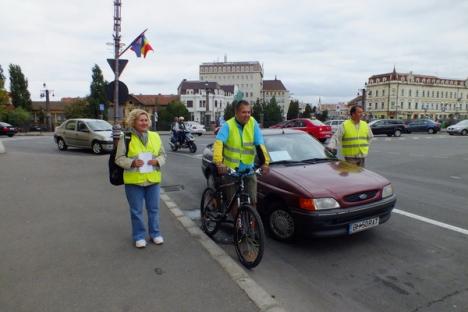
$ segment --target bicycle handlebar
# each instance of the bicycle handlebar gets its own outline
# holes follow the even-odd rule
[[[262,170],[259,166],[259,168],[253,168],[253,170],[245,171],[243,172],[239,172],[233,169],[228,167],[227,170],[228,175],[236,177],[245,176],[251,175],[254,174],[261,176],[262,174]]]

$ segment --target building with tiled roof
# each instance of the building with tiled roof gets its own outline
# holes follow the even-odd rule
[[[446,119],[450,114],[458,118],[463,118],[468,116],[468,80],[445,78],[429,75],[413,74],[412,72],[406,73],[398,73],[394,67],[393,72],[382,74],[374,75],[368,78],[365,102],[365,109],[370,116],[376,118],[413,119],[427,117],[434,119]]]
[[[283,116],[286,117],[290,102],[290,97],[289,92],[284,85],[281,80],[277,80],[276,76],[274,80],[263,80],[263,88],[261,93],[264,103],[268,103],[274,96],[278,104],[283,110]]]

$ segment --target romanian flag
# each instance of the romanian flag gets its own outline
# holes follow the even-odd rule
[[[141,57],[142,53],[145,59],[146,57],[147,52],[151,50],[154,51],[150,44],[144,35],[143,33],[142,35],[141,35],[135,39],[131,45],[131,49],[135,52],[137,57]]]

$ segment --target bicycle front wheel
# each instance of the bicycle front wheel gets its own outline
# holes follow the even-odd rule
[[[264,251],[265,237],[263,224],[257,211],[252,206],[244,205],[239,208],[234,225],[234,241],[236,252],[240,261],[246,268],[250,269],[257,266],[260,262],[263,256]]]
[[[206,188],[203,193],[202,196],[200,208],[201,218],[201,227],[204,232],[211,237],[216,233],[219,227],[220,220],[219,219],[219,212],[218,201],[216,197],[216,192],[211,188]]]

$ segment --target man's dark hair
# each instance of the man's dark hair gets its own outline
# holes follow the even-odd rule
[[[249,105],[251,104],[247,101],[245,100],[242,100],[238,101],[235,105],[235,111],[237,112],[242,105]]]
[[[357,108],[361,108],[362,110],[362,107],[358,105],[353,105],[350,110],[350,115],[352,115],[356,112]]]

